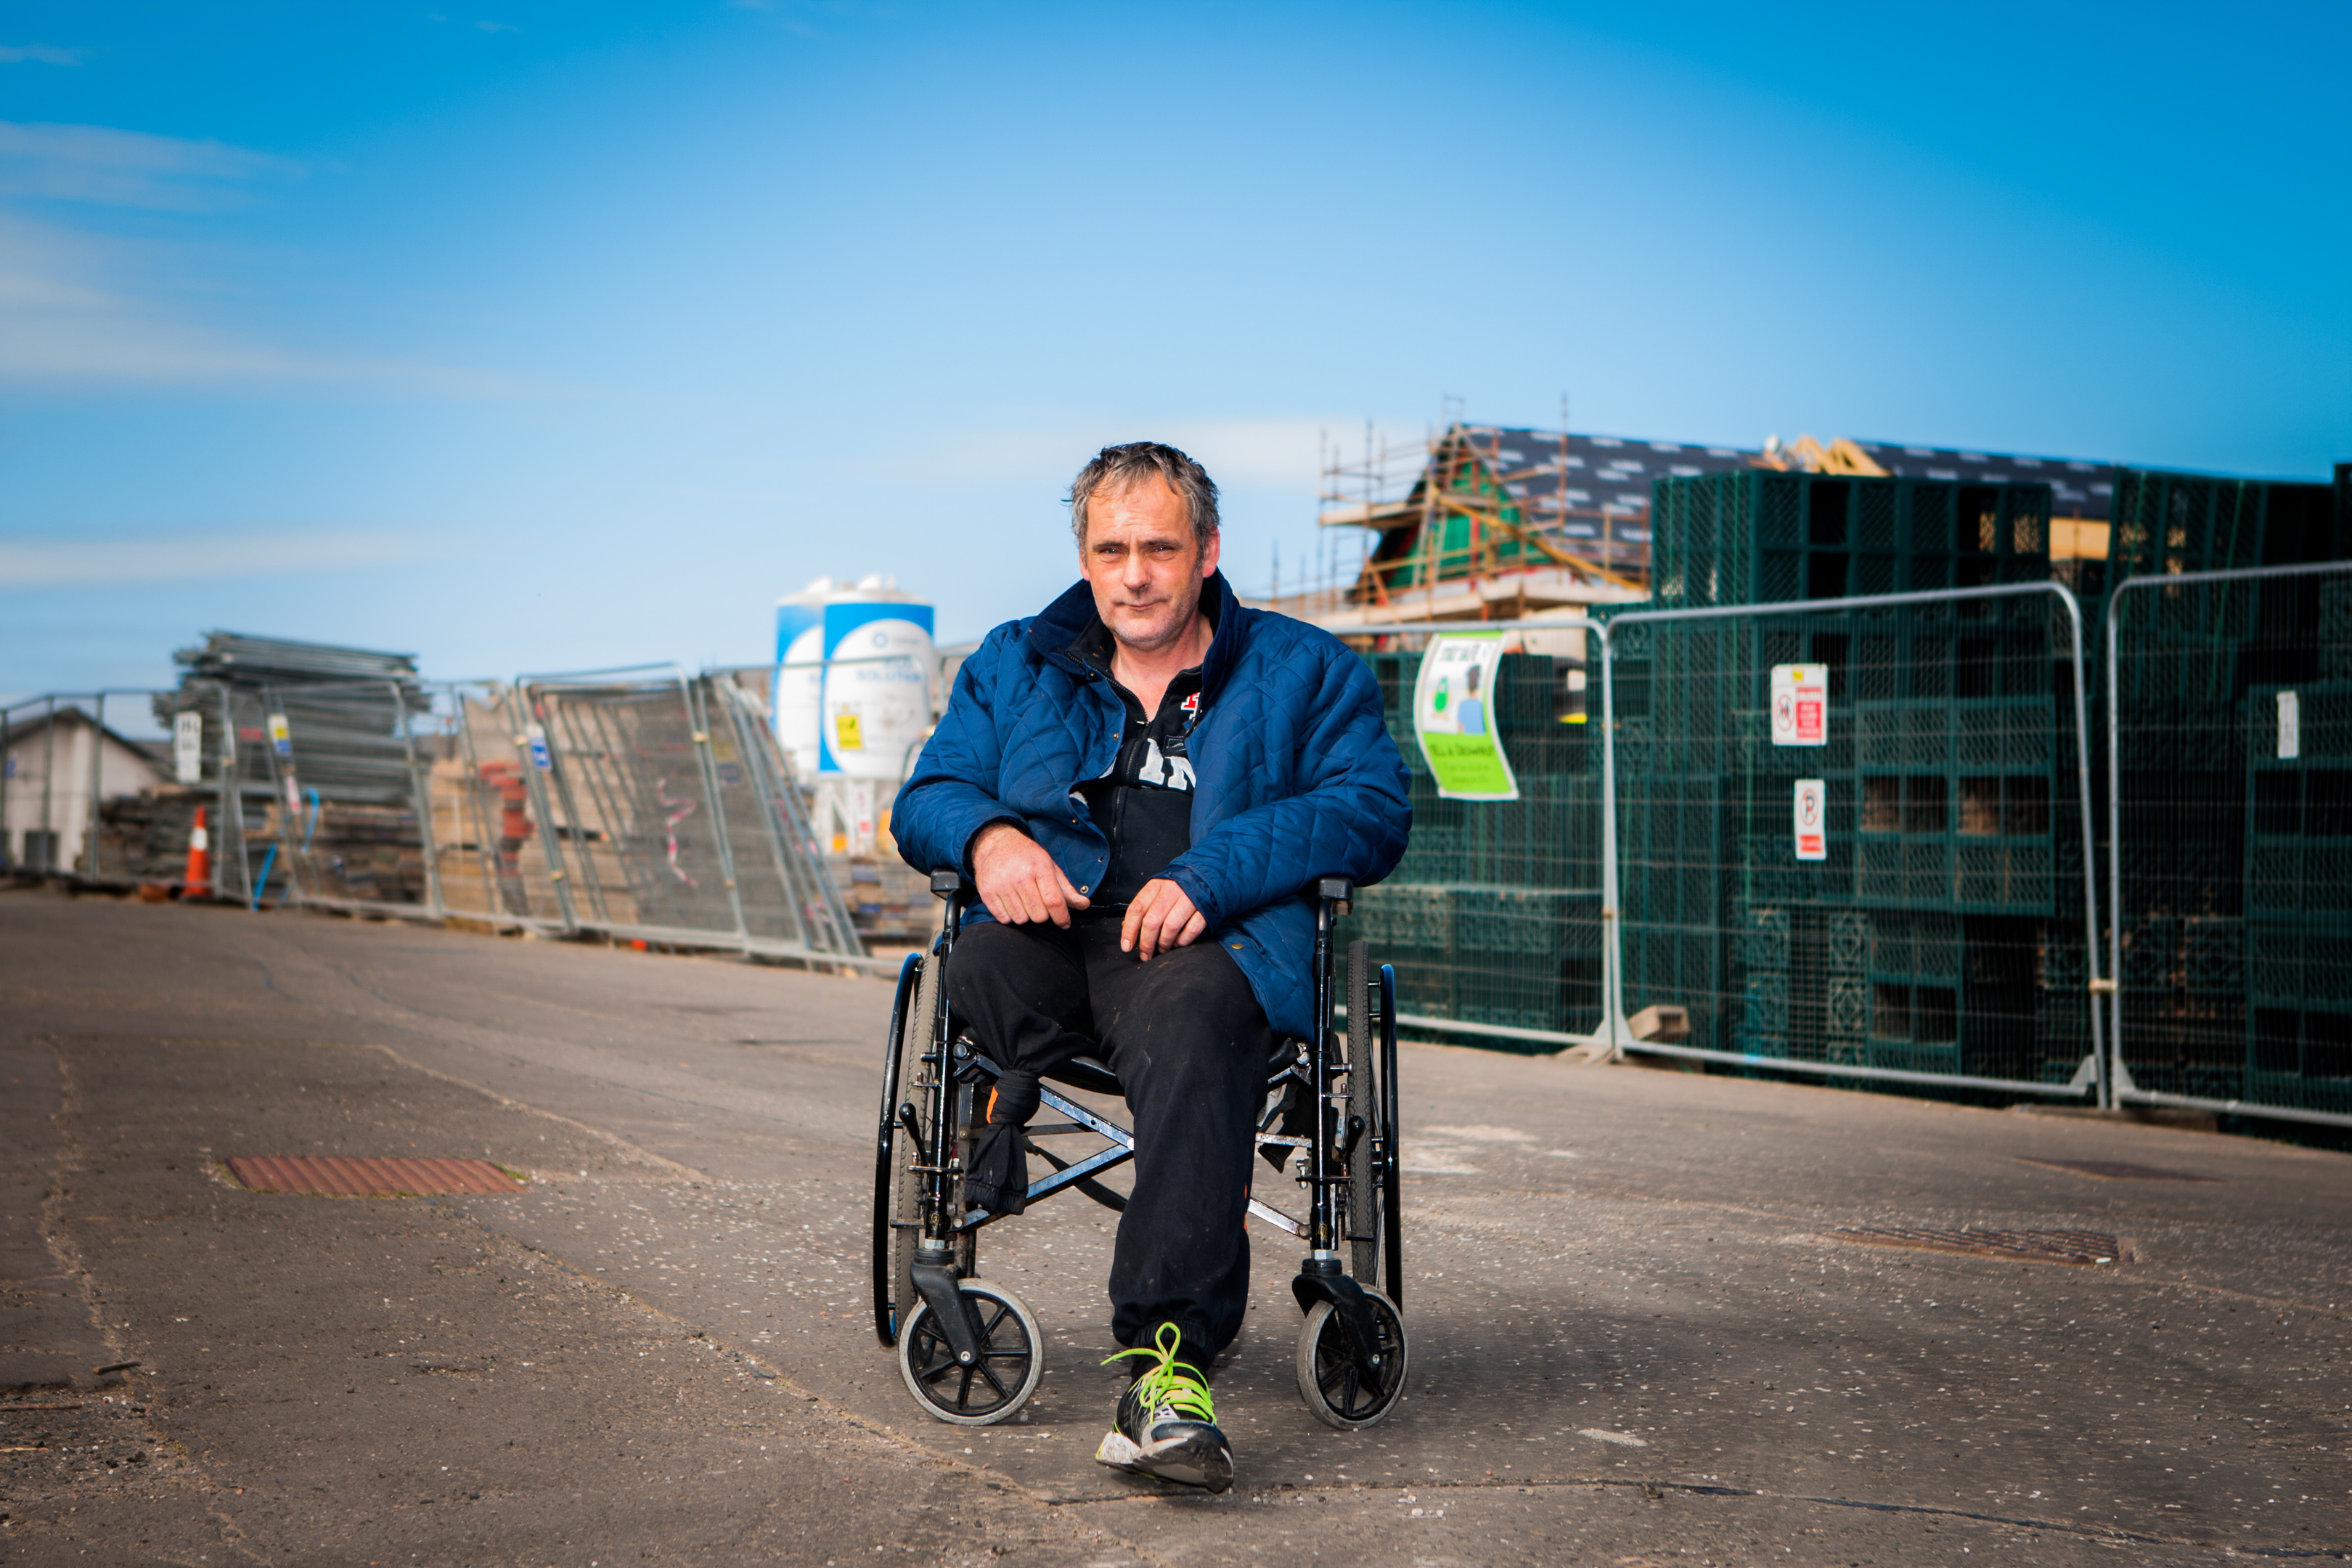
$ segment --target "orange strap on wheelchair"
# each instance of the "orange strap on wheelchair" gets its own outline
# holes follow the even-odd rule
[[[994,1111],[998,1098],[998,1089],[992,1085],[986,1110],[982,1119],[984,1122],[992,1122]]]

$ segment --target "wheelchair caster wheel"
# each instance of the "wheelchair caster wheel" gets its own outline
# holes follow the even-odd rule
[[[1378,1290],[1368,1289],[1362,1292],[1373,1313],[1378,1365],[1369,1370],[1359,1366],[1333,1303],[1318,1300],[1307,1314],[1298,1343],[1297,1360],[1297,1384],[1304,1402],[1318,1419],[1335,1428],[1358,1429],[1376,1425],[1392,1413],[1401,1396],[1407,1374],[1408,1352],[1405,1332],[1394,1304]]]
[[[979,1330],[980,1360],[971,1367],[963,1366],[926,1302],[919,1301],[898,1333],[898,1360],[904,1383],[920,1405],[937,1421],[982,1426],[1004,1421],[1017,1413],[1035,1391],[1043,1373],[1042,1333],[1032,1311],[1011,1291],[988,1282],[966,1279],[960,1284],[961,1294],[971,1306]]]

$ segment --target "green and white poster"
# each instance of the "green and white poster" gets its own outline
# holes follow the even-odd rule
[[[1433,635],[1420,664],[1414,696],[1414,728],[1419,745],[1444,798],[1507,802],[1519,798],[1516,779],[1496,735],[1492,705],[1496,674],[1504,647],[1500,630]]]

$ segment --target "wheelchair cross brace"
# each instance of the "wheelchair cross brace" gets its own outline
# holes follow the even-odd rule
[[[1134,1141],[1130,1131],[1095,1113],[1049,1088],[1041,1088],[1041,1106],[1070,1116],[1075,1126],[1055,1131],[1091,1131],[1110,1141],[1111,1146],[1080,1162],[1068,1162],[1034,1143],[1029,1146],[1055,1167],[1054,1173],[1031,1184],[1025,1192],[1030,1204],[1067,1187],[1076,1186],[1089,1197],[1116,1212],[1125,1208],[1125,1197],[1090,1179],[1133,1159]],[[1249,1199],[1248,1214],[1292,1236],[1304,1236],[1302,1224],[1255,1198]],[[975,1208],[961,1220],[959,1229],[976,1229],[1006,1216]],[[1002,1070],[985,1056],[973,1051],[970,1060],[991,1076]],[[1302,1144],[1305,1141],[1266,1136],[1259,1140],[1264,1145]]]

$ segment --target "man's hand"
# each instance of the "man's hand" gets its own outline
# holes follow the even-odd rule
[[[1139,960],[1148,960],[1158,952],[1192,943],[1205,931],[1205,920],[1179,885],[1170,879],[1160,879],[1147,882],[1136,899],[1129,905],[1122,923],[1120,943],[1122,952],[1135,951]]]
[[[1087,909],[1089,901],[1069,884],[1048,852],[1019,827],[1008,822],[997,822],[982,830],[972,844],[971,857],[981,900],[994,918],[1008,925],[1050,921],[1066,930],[1071,924],[1071,910]]]

